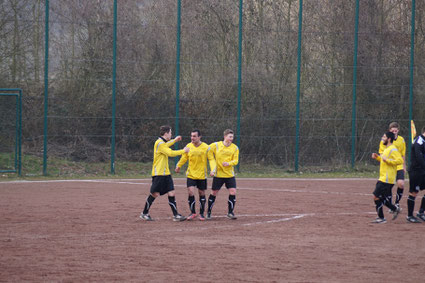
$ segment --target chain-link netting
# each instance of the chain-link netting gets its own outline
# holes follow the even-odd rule
[[[420,130],[425,123],[425,115],[422,109],[425,104],[425,36],[424,1],[378,0],[304,0],[253,1],[211,0],[207,1],[117,0],[117,18],[116,59],[113,55],[114,1],[51,0],[47,1],[14,0],[0,2],[0,87],[21,87],[24,91],[23,131],[25,153],[38,156],[46,155],[78,161],[108,162],[112,159],[148,162],[152,160],[152,147],[161,125],[168,124],[184,138],[179,147],[189,142],[190,131],[195,128],[201,130],[205,143],[221,140],[223,131],[228,128],[235,130],[241,150],[241,162],[270,165],[293,169],[296,159],[301,166],[317,166],[328,168],[348,166],[352,159],[358,164],[370,162],[370,153],[377,150],[380,139],[390,122],[397,121],[401,126],[401,134],[408,141],[411,116]],[[46,56],[46,5],[49,1],[48,42],[48,62]],[[111,157],[113,122],[115,117],[115,157]],[[355,32],[357,2],[359,6],[358,33]],[[44,117],[47,113],[48,135],[44,135]],[[48,87],[47,112],[44,104],[46,82]],[[416,14],[415,28],[412,34],[412,9]],[[243,23],[241,49],[239,36],[241,19]],[[112,96],[114,78],[116,83],[115,101]],[[116,63],[116,78],[113,77],[114,58]],[[239,12],[241,2],[243,6],[242,19]],[[46,141],[48,153],[42,152]],[[302,30],[298,23],[302,15]],[[242,109],[238,117],[238,102]],[[177,10],[181,2],[181,15]],[[116,110],[114,118],[112,110],[115,105]]]
[[[18,164],[17,165],[18,157],[18,137],[19,133],[18,118],[18,95],[7,95],[0,92],[0,161],[0,172],[16,171]]]

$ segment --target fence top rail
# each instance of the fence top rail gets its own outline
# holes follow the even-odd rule
[[[21,94],[17,93],[0,93],[0,96],[18,96]]]
[[[23,96],[22,95],[23,92],[22,89],[18,88],[0,88],[0,93],[0,94],[4,94],[2,93],[1,92],[20,92],[17,95]]]

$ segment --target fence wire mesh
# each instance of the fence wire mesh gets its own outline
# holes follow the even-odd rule
[[[370,154],[377,150],[380,138],[392,120],[401,124],[401,134],[408,141],[411,115],[419,130],[425,123],[424,105],[425,101],[425,40],[424,1],[360,0],[357,63],[354,58],[356,0],[280,0],[276,1],[192,0],[173,1],[117,0],[116,78],[113,77],[113,57],[114,1],[51,0],[47,1],[14,0],[0,2],[0,87],[21,87],[24,91],[23,118],[23,143],[25,155],[47,155],[76,161],[109,162],[111,158],[112,107],[116,101],[115,151],[117,160],[148,162],[152,160],[152,147],[160,125],[169,124],[184,138],[179,147],[190,141],[190,131],[195,128],[200,129],[206,143],[222,139],[222,131],[228,127],[236,131],[240,118],[240,130],[237,134],[240,140],[241,164],[254,163],[293,169],[295,160],[299,159],[300,165],[332,168],[350,165],[353,142],[355,164],[370,162]],[[44,55],[46,3],[49,3],[49,46],[48,59]],[[413,73],[410,75],[412,44],[412,11],[416,12]],[[42,73],[48,63],[48,113],[44,113],[45,79]],[[241,53],[241,111],[238,117],[238,58]],[[239,50],[239,9],[243,2],[242,50]],[[302,9],[301,49],[298,44],[300,4]],[[48,137],[43,134],[43,115],[48,117]],[[116,79],[116,100],[112,99],[112,79]],[[181,27],[179,31],[177,7],[181,3]],[[299,101],[297,106],[297,75],[300,71]],[[299,109],[299,134],[295,131]],[[296,67],[300,50],[300,70]],[[45,141],[49,152],[42,152]],[[353,74],[357,76],[354,93]],[[356,106],[353,118],[353,94]],[[353,119],[356,131],[352,133]],[[299,141],[299,154],[295,149]]]

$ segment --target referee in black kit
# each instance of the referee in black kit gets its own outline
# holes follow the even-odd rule
[[[413,223],[421,223],[420,219],[425,222],[425,194],[422,199],[420,208],[417,214],[418,219],[413,215],[416,197],[419,191],[419,190],[425,190],[425,128],[424,126],[421,131],[421,135],[418,135],[414,141],[411,148],[411,157],[409,167],[409,195],[407,200],[408,212],[407,221]]]

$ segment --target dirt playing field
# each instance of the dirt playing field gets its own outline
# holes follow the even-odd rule
[[[0,251],[0,282],[30,281],[103,282],[110,281],[175,282],[424,282],[425,274],[423,267],[425,255],[425,223],[413,224],[406,222],[406,192],[402,202],[403,213],[393,222],[386,209],[387,224],[370,224],[376,215],[371,193],[377,180],[347,179],[343,180],[237,179],[238,189],[236,208],[237,221],[226,219],[228,193],[224,187],[219,194],[210,221],[173,222],[167,196],[162,196],[155,201],[150,211],[155,222],[140,221],[139,216],[149,192],[151,179],[137,180],[34,181],[0,182]],[[175,179],[177,204],[181,214],[189,215],[185,179]],[[416,210],[420,204],[421,197],[417,197]]]

